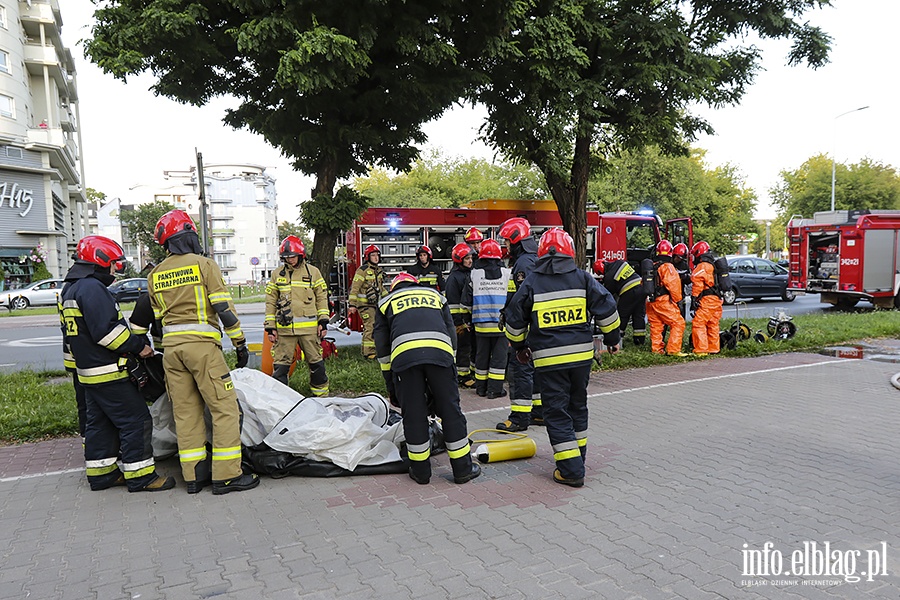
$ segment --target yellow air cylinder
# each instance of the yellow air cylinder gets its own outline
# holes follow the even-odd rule
[[[474,453],[481,463],[491,463],[509,460],[528,458],[535,456],[537,450],[535,441],[528,437],[519,437],[515,439],[492,441],[478,445],[475,449]]]

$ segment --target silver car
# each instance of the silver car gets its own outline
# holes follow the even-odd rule
[[[57,302],[57,296],[61,293],[64,281],[63,279],[45,279],[18,289],[0,291],[0,307],[7,308],[11,305],[13,309],[20,310],[33,306],[55,306]]]

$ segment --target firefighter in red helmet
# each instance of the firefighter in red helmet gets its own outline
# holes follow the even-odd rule
[[[188,213],[175,209],[160,217],[155,230],[155,240],[167,250],[168,256],[148,274],[151,302],[156,319],[161,322],[167,392],[173,404],[180,462],[188,493],[197,493],[211,483],[213,495],[252,489],[260,483],[256,474],[243,473],[241,464],[240,409],[229,370],[222,352],[222,328],[236,349],[238,367],[246,367],[249,357],[246,341],[230,295],[218,266],[214,261],[203,256],[195,225]],[[212,418],[212,448],[208,451],[204,412],[208,408]]]
[[[634,345],[643,345],[646,335],[646,306],[647,296],[643,289],[641,277],[626,260],[615,260],[605,263],[598,258],[593,264],[593,271],[599,276],[600,282],[614,297],[617,302],[617,309],[621,323],[620,328],[624,341],[624,334],[629,323],[632,325],[633,341]]]
[[[379,302],[374,335],[379,363],[391,397],[397,399],[401,408],[409,462],[409,476],[418,484],[428,484],[431,476],[431,445],[428,420],[429,412],[426,396],[429,390],[434,401],[434,411],[440,418],[455,483],[463,484],[479,476],[480,467],[472,461],[465,417],[461,411],[454,367],[455,330],[446,299],[433,289],[419,285],[415,277],[402,271],[392,281],[390,293]]]
[[[657,244],[654,265],[656,275],[653,296],[648,298],[647,309],[647,318],[650,329],[651,349],[654,353],[681,356],[687,356],[682,351],[685,322],[680,308],[683,297],[682,282],[672,262],[673,245],[667,240],[662,240]],[[663,326],[669,326],[669,338],[664,348],[663,335]]]
[[[574,260],[575,250],[571,237],[562,229],[554,228],[543,233],[538,246],[538,260],[531,273],[518,288],[507,306],[505,333],[515,351],[518,362],[533,362],[535,371],[540,374],[543,414],[556,465],[553,475],[554,482],[578,488],[584,484],[588,421],[587,391],[594,354],[593,340],[594,324],[602,332],[604,344],[612,351],[616,350],[620,341],[619,320],[615,301],[611,294],[588,273],[578,268]]]
[[[475,350],[471,311],[461,303],[464,290],[470,285],[474,251],[465,243],[459,243],[453,247],[451,254],[454,265],[449,274],[446,281],[446,296],[457,335],[456,361],[458,384],[469,389],[475,385],[474,369],[475,359]]]
[[[477,258],[477,255],[480,251],[480,247],[484,240],[484,234],[476,227],[472,227],[464,234],[464,240],[474,252],[476,256],[472,258]]]
[[[365,358],[376,359],[375,344],[373,335],[376,310],[379,300],[386,294],[386,274],[380,265],[381,249],[375,244],[366,246],[363,252],[364,261],[355,272],[349,291],[349,309],[350,313],[358,312],[363,324],[362,345],[362,353]]]
[[[691,310],[693,315],[691,336],[693,345],[693,352],[698,355],[714,354],[720,352],[719,324],[722,314],[722,301],[717,289],[714,263],[716,259],[708,243],[704,241],[696,242],[691,250],[696,265],[692,273],[692,285]]]
[[[76,261],[65,277],[66,284],[61,297],[64,343],[70,349],[79,384],[83,388],[86,410],[86,420],[84,430],[84,452],[87,478],[92,491],[125,484],[130,492],[167,490],[175,486],[174,478],[162,478],[156,474],[151,441],[152,420],[143,396],[129,379],[129,373],[126,369],[126,355],[149,357],[154,354],[145,337],[133,334],[113,297],[106,287],[114,281],[114,273],[124,270],[124,252],[117,242],[102,236],[88,236],[79,241],[76,250]]]
[[[321,341],[326,335],[329,318],[328,289],[320,271],[306,260],[305,247],[301,239],[290,234],[281,243],[279,250],[284,266],[272,272],[272,277],[266,288],[266,308],[264,328],[269,339],[273,344],[273,378],[287,386],[291,366],[294,360],[295,350],[299,343],[310,372],[310,388],[313,396],[323,396],[328,394],[328,380],[321,350]]]
[[[440,292],[444,292],[446,288],[446,284],[441,269],[434,263],[432,251],[428,245],[422,245],[416,249],[416,263],[408,269],[408,273],[414,276],[418,279],[420,285],[428,286]]]

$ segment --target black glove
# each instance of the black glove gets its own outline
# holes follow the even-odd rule
[[[620,329],[616,328],[609,332],[604,334],[603,339],[604,345],[608,347],[612,347],[618,345],[621,340],[621,334]]]
[[[532,352],[528,346],[524,346],[516,351],[516,358],[519,363],[524,364],[529,364],[532,359]]]
[[[686,300],[683,298],[682,300],[676,303],[679,313],[683,315],[685,310],[686,304]]]
[[[505,316],[505,311],[501,309],[499,316],[498,323],[498,327],[500,330],[504,330],[506,321]]]
[[[249,351],[246,342],[235,347],[235,349],[237,360],[236,364],[237,368],[242,368],[246,367],[249,361]]]
[[[692,296],[690,300],[690,314],[692,318],[696,315],[695,314],[699,307],[700,303],[699,298]]]
[[[378,299],[378,291],[374,287],[370,287],[366,292],[366,298],[370,304],[376,304]]]

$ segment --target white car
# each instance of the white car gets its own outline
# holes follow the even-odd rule
[[[33,306],[57,306],[57,296],[61,293],[64,281],[63,279],[46,279],[28,285],[22,288],[10,290],[3,290],[0,294],[0,307],[8,308],[11,303],[13,309],[20,310]]]

